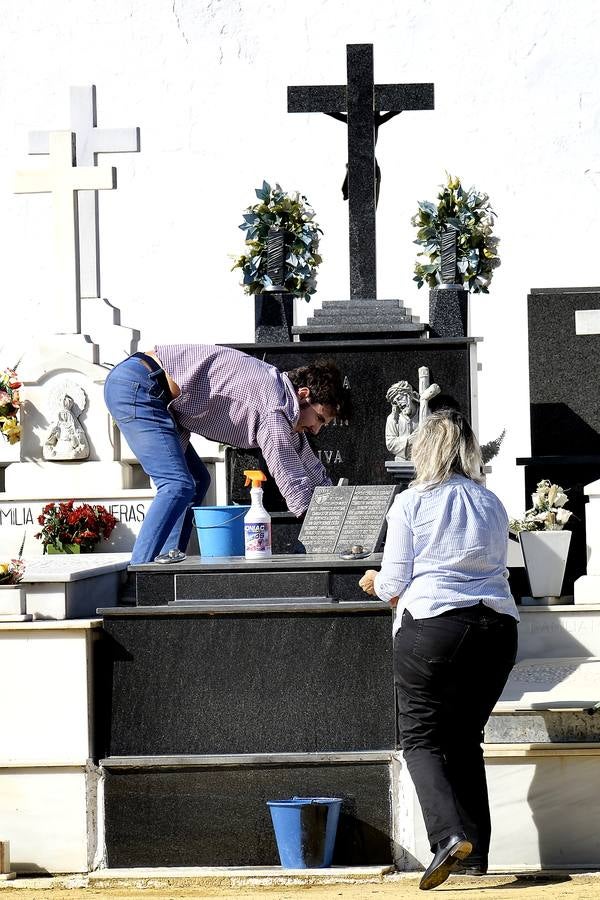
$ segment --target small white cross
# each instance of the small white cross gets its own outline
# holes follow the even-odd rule
[[[112,189],[116,187],[116,169],[112,167],[75,167],[75,137],[71,131],[50,132],[49,141],[49,168],[44,170],[19,171],[16,176],[15,193],[51,193],[54,207],[55,247],[57,274],[57,300],[54,318],[56,334],[80,334],[80,297],[78,283],[78,244],[76,227],[77,217],[77,191],[82,190]]]
[[[139,152],[139,128],[101,129],[96,126],[96,89],[94,85],[70,87],[71,130],[76,134],[76,158],[78,166],[93,166],[97,164],[98,153]],[[100,290],[98,212],[98,193],[80,191],[78,198],[80,273],[80,297],[100,297]],[[29,133],[29,153],[34,155],[49,153],[49,132],[34,131]]]

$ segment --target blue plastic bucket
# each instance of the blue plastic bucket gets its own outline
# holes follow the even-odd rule
[[[244,556],[244,518],[250,507],[246,506],[230,505],[232,506],[205,506],[193,508],[194,518],[200,549],[201,557]]]
[[[316,797],[294,797],[290,799],[275,801],[267,801],[273,824],[281,865],[285,868],[299,869],[329,867],[332,861],[342,800],[338,798]]]

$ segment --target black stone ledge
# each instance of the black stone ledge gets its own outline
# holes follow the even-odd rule
[[[368,558],[352,560],[343,559],[333,554],[279,554],[263,559],[247,559],[241,556],[221,557],[208,557],[194,556],[173,564],[147,563],[130,566],[128,571],[143,574],[159,573],[163,575],[175,575],[222,572],[293,571],[311,569],[321,570],[328,569],[354,569],[358,572],[368,568],[381,566],[382,553],[372,553]]]
[[[363,348],[381,348],[390,347],[423,349],[423,338],[416,339],[408,338],[392,338],[384,339],[378,337],[374,339],[355,339],[347,341],[339,340],[310,342],[310,341],[295,342],[227,344],[222,345],[245,352],[252,351],[296,351],[303,353],[312,349],[320,352],[329,349],[333,350],[342,347],[352,350],[359,350]],[[427,347],[459,347],[484,341],[482,337],[468,336],[455,337],[427,338]]]
[[[545,465],[551,466],[558,465],[595,465],[600,464],[600,455],[570,455],[564,454],[562,455],[543,455],[531,457],[522,457],[516,458],[517,465],[536,465],[534,466]]]
[[[593,293],[600,292],[600,287],[591,287],[586,286],[582,287],[546,288],[534,288],[530,289],[529,294],[535,295],[538,294],[544,295],[549,294],[563,294],[567,293],[578,294]]]
[[[221,602],[213,604],[204,603],[192,606],[163,605],[155,606],[121,607],[99,608],[97,614],[105,619],[158,618],[166,618],[187,617],[192,618],[211,617],[225,615],[246,616],[267,615],[294,615],[303,614],[312,616],[318,614],[336,615],[359,614],[371,615],[376,614],[391,614],[391,609],[387,602],[378,600],[360,602],[348,601],[296,604],[289,602],[281,604],[271,603],[260,605],[256,603],[244,605]]]
[[[424,333],[429,330],[429,326],[425,324],[418,324],[406,322],[402,323],[390,321],[379,324],[376,322],[365,322],[365,324],[354,324],[348,321],[344,322],[340,318],[340,321],[329,324],[318,325],[292,326],[292,334],[326,334],[333,333],[336,327],[343,327],[344,333],[412,333]]]
[[[363,764],[379,764],[391,761],[394,751],[389,750],[379,751],[296,753],[280,753],[193,755],[180,754],[155,756],[116,756],[100,759],[99,765],[106,769],[212,768],[217,766],[233,768],[308,765],[316,766],[326,764],[346,765]]]

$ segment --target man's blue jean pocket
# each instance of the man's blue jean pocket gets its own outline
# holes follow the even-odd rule
[[[141,385],[139,381],[134,381],[120,377],[113,371],[107,377],[104,388],[104,395],[106,404],[117,424],[131,422],[136,416],[136,402]]]

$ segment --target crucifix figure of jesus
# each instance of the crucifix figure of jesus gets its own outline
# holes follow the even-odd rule
[[[116,169],[112,167],[76,166],[75,137],[71,131],[50,132],[49,145],[49,165],[48,169],[17,172],[15,193],[51,193],[53,197],[55,237],[55,255],[57,271],[56,287],[57,293],[54,317],[54,334],[80,334],[80,303],[77,219],[77,191],[84,190],[112,189],[116,187]]]
[[[349,44],[347,48],[347,85],[307,86],[288,86],[288,111],[297,113],[320,112],[346,123],[348,134],[348,177],[350,274],[350,291],[352,299],[373,299],[377,298],[376,283],[376,202],[377,187],[375,145],[379,127],[402,111],[434,109],[433,84],[374,84],[373,44]]]

